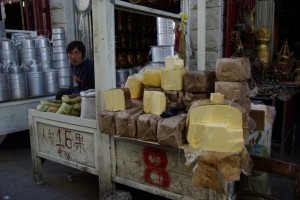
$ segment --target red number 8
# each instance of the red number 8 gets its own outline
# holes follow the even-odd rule
[[[143,158],[146,166],[147,166],[144,173],[144,178],[145,182],[162,188],[166,188],[169,187],[170,181],[169,175],[168,174],[165,170],[167,166],[168,162],[167,156],[165,152],[163,150],[155,148],[149,147],[145,147],[143,153]],[[153,180],[152,181],[151,174],[155,173],[159,178],[158,179],[158,183]]]

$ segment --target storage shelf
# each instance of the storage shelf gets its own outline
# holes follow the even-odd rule
[[[171,13],[169,12],[156,9],[138,5],[126,2],[119,0],[111,0],[111,4],[112,2],[115,6],[115,9],[120,10],[126,11],[139,14],[157,17],[162,17],[170,19],[179,20],[180,20],[180,15],[178,14]]]

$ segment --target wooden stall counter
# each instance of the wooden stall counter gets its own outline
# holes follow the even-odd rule
[[[116,183],[122,184],[154,194],[171,199],[196,199],[211,200],[228,199],[228,196],[232,198],[235,194],[236,190],[236,183],[226,183],[224,189],[225,193],[202,187],[197,187],[193,185],[192,169],[190,169],[185,165],[186,159],[184,153],[185,146],[178,148],[169,147],[153,142],[147,142],[135,139],[127,138],[105,134],[100,134],[102,138],[100,141],[104,142],[100,145],[104,153],[102,154],[104,161],[100,163],[100,172],[99,176],[102,177],[100,187],[100,196],[113,189],[114,189]],[[113,166],[109,169],[107,167],[109,166]],[[108,173],[110,169],[112,173]],[[111,141],[108,143],[105,141]]]
[[[41,160],[43,158],[93,174],[98,175],[99,162],[98,155],[98,139],[97,124],[96,120],[70,116],[60,114],[43,112],[37,111],[33,109],[29,109],[28,113],[31,147],[33,166],[34,174],[34,178],[37,183],[43,183],[42,167]]]

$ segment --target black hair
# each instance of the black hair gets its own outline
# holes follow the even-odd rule
[[[84,57],[86,52],[85,45],[84,46],[83,42],[79,41],[73,41],[69,43],[66,48],[66,52],[68,53],[72,51],[72,50],[76,48],[81,52],[83,57]]]

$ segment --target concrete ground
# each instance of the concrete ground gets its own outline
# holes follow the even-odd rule
[[[43,165],[43,172],[45,183],[40,185],[35,184],[33,177],[29,136],[28,130],[27,131],[9,134],[0,145],[0,200],[42,200],[90,200],[88,199],[94,200],[99,199],[98,195],[99,191],[98,186],[98,176],[97,176],[84,172],[47,160]],[[287,200],[291,198],[293,184],[290,180],[286,180],[278,177],[271,177],[272,187],[272,192],[276,194],[281,199]],[[153,200],[161,200],[166,199],[154,195],[121,185],[117,185],[117,189],[129,191],[134,199]],[[284,160],[293,162],[300,165],[300,151],[295,151],[293,155],[289,154],[285,155]]]

